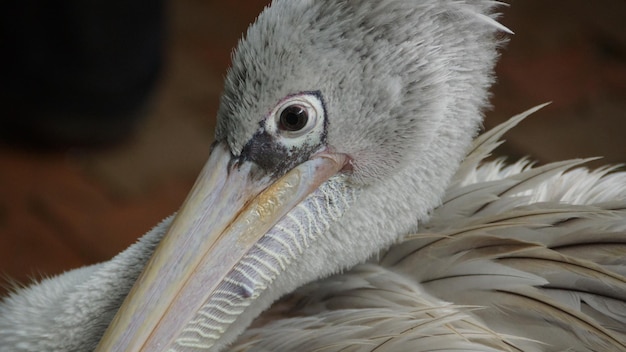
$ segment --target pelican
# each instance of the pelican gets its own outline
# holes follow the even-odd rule
[[[276,0],[256,19],[234,52],[219,110],[216,137],[208,160],[182,208],[109,262],[77,269],[11,293],[0,305],[0,351],[505,351],[626,351],[626,174],[609,167],[593,171],[583,168],[584,159],[537,166],[525,160],[507,166],[503,161],[482,161],[500,142],[502,135],[534,110],[529,111],[476,138],[485,109],[502,34],[509,31],[497,22],[498,2],[485,0]]]

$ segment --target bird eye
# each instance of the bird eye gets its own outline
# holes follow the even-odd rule
[[[282,138],[292,139],[307,135],[315,131],[321,135],[323,127],[324,113],[324,106],[320,96],[316,93],[305,92],[300,94],[288,97],[277,106],[272,115],[275,122],[271,126]]]
[[[309,115],[307,110],[304,106],[297,104],[287,106],[280,112],[279,121],[279,128],[285,131],[294,132],[302,130],[306,126],[309,119]]]

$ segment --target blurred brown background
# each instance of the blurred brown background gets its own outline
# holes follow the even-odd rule
[[[0,144],[0,275],[23,282],[29,279],[56,274],[68,269],[108,259],[128,246],[160,220],[175,211],[183,200],[208,153],[223,77],[229,62],[230,52],[248,25],[269,1],[216,1],[181,0],[168,2],[166,8],[167,28],[165,65],[145,117],[133,137],[116,146],[102,149],[76,148],[52,151],[36,151]],[[494,90],[493,109],[489,114],[484,127],[489,128],[513,115],[548,100],[554,103],[528,119],[508,136],[503,152],[516,157],[527,155],[542,162],[575,157],[606,156],[599,164],[626,162],[626,27],[624,23],[626,0],[587,0],[514,0],[504,11],[502,22],[515,32],[497,68],[499,81]]]

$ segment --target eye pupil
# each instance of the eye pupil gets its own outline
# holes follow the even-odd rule
[[[287,131],[298,131],[302,129],[307,125],[308,119],[308,114],[307,110],[303,106],[297,105],[292,105],[287,107],[281,112],[280,117],[280,129]]]

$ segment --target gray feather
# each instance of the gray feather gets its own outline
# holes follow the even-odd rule
[[[406,236],[402,242],[381,253],[377,258],[348,272],[304,287],[281,301],[257,320],[257,327],[244,333],[234,350],[245,350],[244,346],[281,341],[282,323],[300,344],[288,346],[292,348],[304,348],[303,340],[323,344],[322,350],[376,350],[385,346],[368,327],[374,326],[370,320],[363,328],[359,320],[387,304],[407,305],[397,313],[396,331],[407,331],[419,335],[419,329],[407,330],[406,312],[437,307],[437,311],[454,310],[454,317],[463,317],[438,327],[453,329],[467,344],[460,347],[451,342],[447,349],[515,351],[602,351],[626,349],[626,279],[623,272],[626,259],[626,201],[621,183],[626,181],[626,174],[613,172],[610,168],[591,171],[578,167],[587,160],[572,160],[534,168],[525,161],[507,167],[500,161],[478,164],[478,160],[488,155],[506,129],[518,123],[518,117],[478,138],[472,152],[465,161],[473,167],[461,167],[443,203],[417,233]],[[336,320],[347,315],[353,317],[346,323],[354,330],[337,333],[342,337],[350,337],[346,345],[333,345],[342,338],[332,338]],[[388,338],[395,351],[413,350],[423,342],[393,335]],[[321,318],[319,329],[325,332],[313,339],[312,331],[298,331],[300,319]],[[584,184],[576,195],[570,190],[573,184]],[[381,279],[377,282],[370,279],[379,270]],[[469,321],[473,329],[456,328]],[[386,324],[394,318],[381,313]],[[413,292],[404,292],[409,286]]]
[[[216,138],[237,157],[268,116],[264,115],[286,96],[316,89],[323,92],[329,123],[327,147],[351,157],[351,172],[341,175],[345,186],[360,192],[340,220],[329,223],[314,245],[293,256],[289,269],[277,275],[231,330],[215,345],[218,349],[234,339],[254,317],[258,317],[230,347],[235,351],[603,351],[626,350],[626,174],[609,167],[591,171],[580,166],[590,159],[576,159],[536,167],[526,159],[508,166],[502,160],[483,162],[499,144],[503,134],[541,106],[521,114],[471,142],[482,117],[499,44],[495,31],[508,31],[496,21],[498,1],[458,0],[305,1],[277,0],[258,19],[236,49],[220,107]],[[171,222],[169,218],[111,261],[70,272],[14,292],[0,302],[0,351],[91,351]],[[290,292],[261,315],[257,315],[285,292]]]

